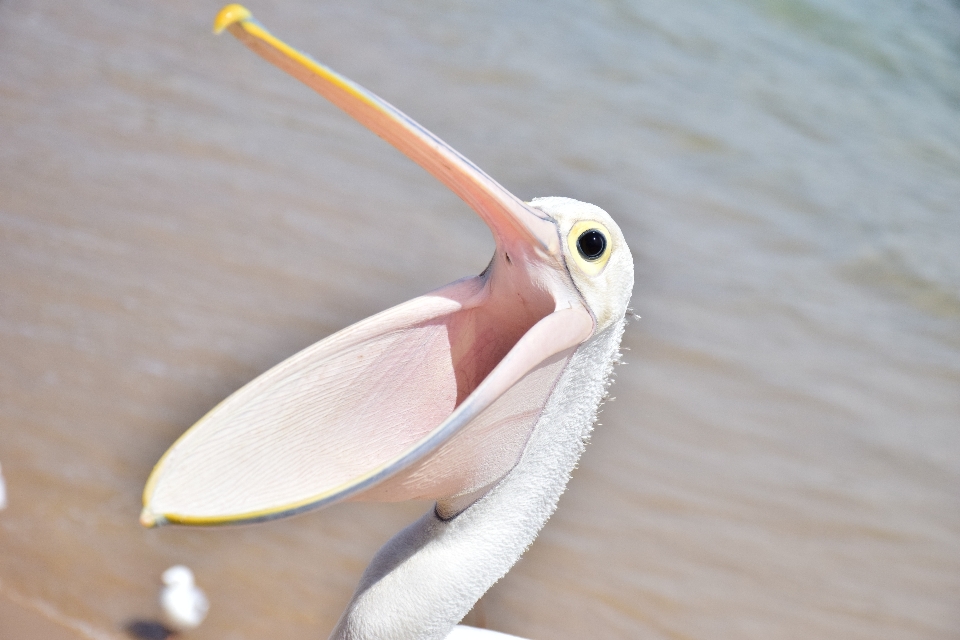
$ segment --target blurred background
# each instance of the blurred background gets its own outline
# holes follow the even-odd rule
[[[251,1],[250,8],[274,33],[396,104],[522,198],[560,194],[598,204],[618,219],[636,259],[635,320],[625,334],[626,356],[591,442],[554,517],[519,564],[482,599],[470,622],[531,638],[871,639],[960,638],[960,4],[945,0],[762,0],[307,2]],[[137,523],[142,486],[153,464],[178,435],[227,394],[290,354],[370,314],[485,268],[494,246],[481,220],[417,166],[240,44],[209,32],[219,2],[0,1],[0,456],[10,504],[0,515],[0,637],[123,638],[130,621],[156,619],[159,573],[172,563],[188,563],[212,601],[209,620],[190,638],[326,638],[375,549],[430,505],[349,504],[251,528],[143,530]]]

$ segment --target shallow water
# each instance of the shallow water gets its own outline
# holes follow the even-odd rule
[[[618,219],[634,253],[638,273],[626,357],[598,427],[557,513],[520,563],[482,599],[471,621],[532,638],[960,638],[960,6],[946,2],[685,1],[681,2],[500,3],[261,3],[250,6],[271,30],[398,105],[520,196],[563,195],[597,203]],[[174,561],[190,564],[213,602],[210,618],[192,638],[317,638],[329,632],[374,550],[428,505],[343,505],[285,521],[243,528],[142,530],[137,523],[141,487],[153,463],[182,430],[239,385],[297,350],[363,317],[484,267],[494,246],[480,219],[415,165],[231,39],[208,35],[217,3],[0,3],[0,456],[11,506],[0,514],[0,597],[74,627],[79,637],[122,638],[124,624],[155,618],[158,573]],[[0,638],[15,628],[0,619]]]

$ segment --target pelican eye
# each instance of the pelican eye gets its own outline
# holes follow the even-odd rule
[[[616,242],[610,232],[601,222],[594,220],[580,220],[573,224],[572,228],[567,232],[567,248],[571,263],[577,267],[580,271],[590,276],[597,276],[603,271],[610,258],[611,254],[616,250]]]
[[[578,251],[583,258],[589,261],[595,261],[603,255],[607,245],[607,240],[603,233],[597,229],[590,229],[581,233],[576,242]]]

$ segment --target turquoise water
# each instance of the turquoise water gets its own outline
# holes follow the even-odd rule
[[[626,357],[591,443],[554,518],[515,569],[482,600],[470,621],[531,638],[958,638],[960,614],[960,6],[949,2],[725,2],[305,4],[267,2],[249,6],[272,31],[386,98],[456,147],[519,196],[564,195],[599,204],[618,220],[635,255],[637,275]],[[332,627],[375,548],[428,505],[343,505],[287,521],[240,529],[144,531],[137,524],[140,491],[151,466],[178,434],[233,389],[283,358],[350,323],[486,266],[493,245],[481,221],[420,169],[231,39],[208,34],[218,4],[0,3],[0,456],[11,506],[0,514],[0,596],[28,603],[90,638],[120,637],[128,621],[155,617],[159,572],[176,561],[190,564],[212,600],[211,616],[194,638],[322,638]]]

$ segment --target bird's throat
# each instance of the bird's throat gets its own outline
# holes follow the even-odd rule
[[[331,636],[331,640],[369,640],[375,638],[410,638],[442,640],[469,611],[479,598],[513,566],[552,514],[581,453],[606,390],[613,364],[617,361],[624,324],[621,320],[580,346],[568,362],[557,382],[557,387],[543,411],[517,466],[485,495],[451,519],[441,520],[433,509],[390,540],[376,555],[364,574],[353,598]]]

